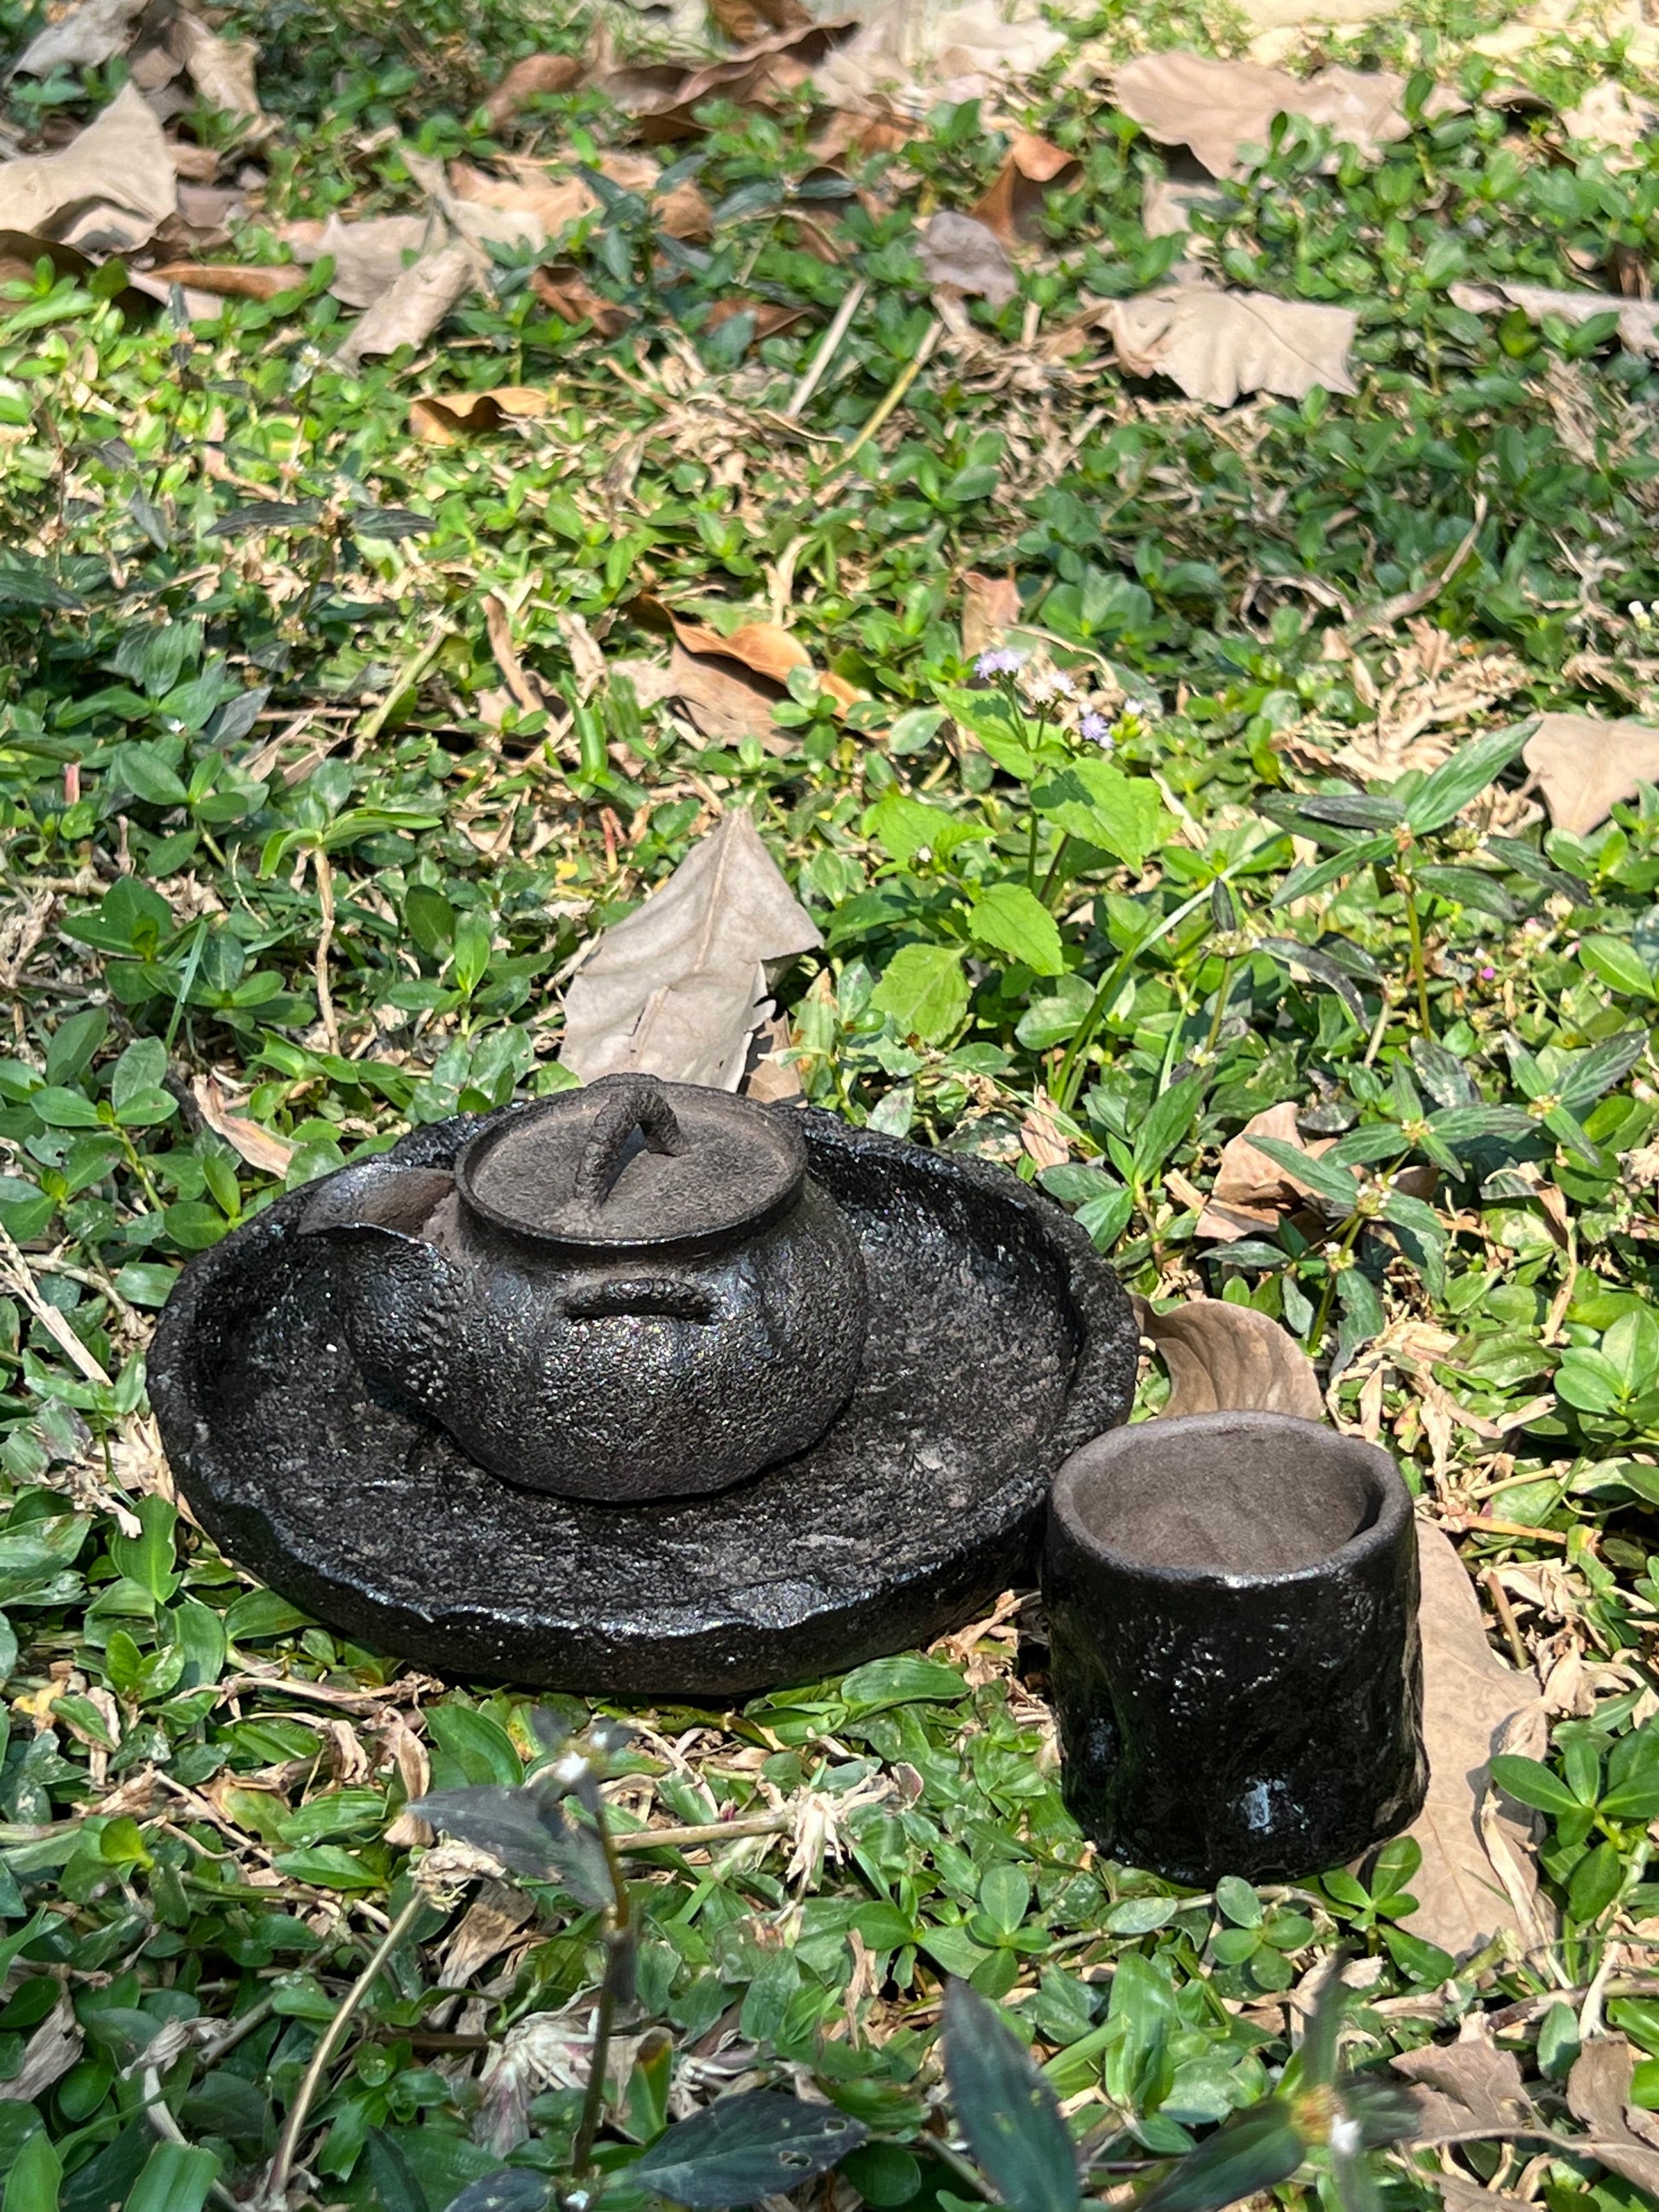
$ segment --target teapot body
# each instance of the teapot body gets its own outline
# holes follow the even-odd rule
[[[759,1224],[684,1247],[586,1252],[521,1231],[467,1203],[465,1177],[372,1162],[330,1179],[301,1230],[329,1244],[343,1327],[356,1361],[375,1386],[439,1424],[480,1466],[523,1487],[625,1504],[720,1491],[806,1449],[827,1427],[852,1391],[862,1354],[868,1304],[859,1241],[829,1195],[809,1177]]]

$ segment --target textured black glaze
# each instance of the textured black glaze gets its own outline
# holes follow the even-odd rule
[[[1138,1334],[1126,1297],[1081,1229],[1006,1170],[802,1114],[811,1175],[841,1207],[863,1251],[871,1312],[860,1374],[847,1407],[817,1445],[796,1460],[710,1498],[617,1508],[534,1494],[485,1474],[431,1423],[369,1386],[349,1353],[328,1255],[295,1234],[296,1216],[341,1176],[292,1195],[190,1264],[162,1316],[149,1362],[149,1388],[172,1465],[194,1512],[228,1553],[321,1617],[436,1669],[594,1693],[725,1698],[835,1670],[932,1638],[964,1620],[1026,1571],[1052,1472],[1069,1451],[1126,1416],[1133,1388]],[[409,1168],[445,1172],[476,1123],[463,1120],[416,1132],[387,1157]]]
[[[395,1154],[355,1167],[322,1186],[300,1217],[300,1234],[325,1246],[337,1275],[342,1325],[353,1355],[372,1384],[441,1425],[470,1457],[497,1475],[538,1491],[616,1504],[709,1494],[805,1450],[843,1406],[860,1369],[868,1304],[859,1242],[834,1202],[809,1176],[798,1117],[720,1092],[620,1075],[533,1106],[489,1115],[459,1151],[453,1176],[403,1164]]]
[[[1428,1780],[1422,1744],[1417,1547],[1411,1499],[1391,1458],[1377,1447],[1281,1414],[1222,1413],[1146,1423],[1097,1439],[1069,1459],[1054,1482],[1042,1571],[1069,1802],[1084,1828],[1115,1856],[1177,1881],[1208,1886],[1228,1873],[1253,1881],[1298,1879],[1346,1863],[1405,1827],[1420,1809]]]

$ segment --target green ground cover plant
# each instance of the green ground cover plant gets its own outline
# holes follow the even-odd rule
[[[811,94],[708,98],[650,186],[603,176],[635,123],[586,82],[492,125],[481,103],[514,60],[586,51],[590,21],[524,5],[273,3],[220,24],[258,41],[269,136],[198,101],[188,128],[257,177],[239,263],[286,267],[285,224],[421,207],[420,162],[561,155],[596,181],[555,254],[504,249],[434,336],[348,368],[326,258],[194,319],[182,289],[135,305],[118,268],[0,248],[0,2212],[191,2212],[209,2202],[410,2212],[795,2200],[882,2212],[1073,2212],[1080,2197],[1190,2212],[1261,2191],[1279,2204],[1632,2211],[1659,2194],[1659,1883],[1648,1879],[1659,1790],[1659,1322],[1655,1310],[1659,848],[1656,358],[1639,334],[1659,230],[1659,141],[1620,153],[1562,121],[1594,84],[1645,85],[1629,30],[1585,24],[1501,61],[1478,48],[1501,14],[1450,3],[1354,29],[1299,58],[1400,68],[1404,134],[1366,158],[1292,117],[1192,215],[1213,277],[1355,313],[1351,391],[1208,404],[1121,366],[1097,314],[1165,281],[1182,247],[1144,221],[1172,158],[1114,104],[1089,53],[1244,49],[1238,18],[1106,5],[1019,91],[935,105],[903,147],[825,158]],[[327,1629],[239,1571],[179,1510],[146,1406],[143,1346],[180,1267],[290,1188],[421,1125],[556,1087],[567,967],[737,805],[748,807],[825,942],[779,979],[790,1066],[811,1103],[1036,1178],[1154,1306],[1203,1295],[1269,1317],[1316,1359],[1333,1416],[1383,1437],[1482,1595],[1493,1646],[1549,1683],[1548,1732],[1494,1772],[1531,1809],[1547,1929],[1452,1954],[1422,1931],[1432,1867],[1415,1838],[1297,1886],[1191,1894],[1087,1846],[1061,1802],[1036,1606],[1011,1603],[975,1633],[724,1711],[610,1709],[430,1679]],[[1007,301],[936,313],[917,218],[980,205],[1025,130],[1071,158],[1042,198]],[[806,659],[772,683],[729,662],[726,719],[652,696],[667,607],[684,622],[786,629]],[[9,82],[1,152],[61,146],[126,80],[124,59]],[[542,404],[435,443],[410,405],[514,388]],[[1481,295],[1524,284],[1606,295],[1587,320]],[[1574,716],[1571,775],[1531,769],[1540,717]],[[865,289],[813,391],[789,404],[851,283]],[[709,213],[700,240],[667,234],[667,196],[693,184]],[[1404,2142],[1398,2082],[1410,2068],[1441,2103]],[[508,1881],[466,1855],[481,1791]],[[21,50],[38,16],[0,0],[0,46]],[[545,1856],[501,1848],[532,1803]]]

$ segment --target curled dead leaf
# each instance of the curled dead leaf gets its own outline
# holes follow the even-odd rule
[[[173,284],[219,296],[249,299],[264,302],[294,290],[304,280],[301,270],[295,264],[246,265],[181,263],[167,263],[145,272],[159,283]]]
[[[982,221],[945,210],[932,216],[919,241],[921,262],[930,284],[952,287],[963,295],[985,297],[993,307],[1000,307],[1016,295],[1018,288],[1012,268],[1001,241]]]
[[[602,934],[566,990],[563,1063],[586,1081],[619,1070],[639,1070],[672,1079],[732,1089],[743,1077],[750,1036],[770,1012],[766,966],[821,945],[819,932],[793,895],[746,810],[727,812],[645,903]]]
[[[94,256],[125,253],[145,243],[176,207],[177,173],[160,123],[136,87],[128,82],[103,111],[61,151],[48,155],[23,157],[0,165],[0,228],[63,241]]]
[[[708,14],[720,33],[735,46],[743,46],[762,39],[768,31],[787,32],[811,26],[813,18],[799,0],[707,0]]]
[[[1355,392],[1347,359],[1358,327],[1358,312],[1320,303],[1282,300],[1271,295],[1226,291],[1205,283],[1186,283],[1103,304],[1096,319],[1109,332],[1123,371],[1135,376],[1167,375],[1190,398],[1225,407],[1244,394],[1264,390],[1287,398],[1301,398],[1317,386],[1336,395]]]
[[[1258,1113],[1224,1146],[1216,1178],[1196,1231],[1200,1237],[1230,1243],[1275,1226],[1282,1215],[1295,1210],[1300,1200],[1310,1195],[1310,1188],[1260,1150],[1251,1139],[1261,1135],[1302,1148],[1315,1158],[1335,1140],[1318,1138],[1310,1144],[1299,1132],[1295,1103],[1287,1102]]]
[[[1418,1902],[1407,1930],[1462,1959],[1506,1929],[1529,1948],[1547,1933],[1547,1908],[1538,1896],[1531,1814],[1489,1787],[1489,1759],[1498,1750],[1539,1757],[1547,1747],[1547,1721],[1536,1677],[1508,1667],[1487,1644],[1479,1596],[1449,1537],[1419,1519],[1418,1531],[1422,1592],[1419,1610],[1424,1655],[1424,1732],[1431,1776],[1424,1808],[1409,1832],[1423,1850],[1423,1863],[1409,1886]]]
[[[410,427],[416,434],[429,443],[451,444],[463,442],[466,437],[496,429],[509,422],[544,419],[555,404],[555,395],[544,389],[502,386],[483,392],[419,395],[410,402]]]
[[[1584,714],[1546,713],[1523,749],[1522,759],[1540,784],[1553,827],[1577,836],[1584,836],[1607,819],[1613,805],[1637,798],[1641,783],[1659,782],[1659,727],[1628,719],[1608,720]]]
[[[1062,188],[1082,172],[1077,158],[1036,134],[1023,132],[1015,135],[999,176],[971,212],[973,218],[987,226],[1006,248],[1041,238],[1040,219],[1048,190]]]
[[[1432,2136],[1489,2128],[1498,2137],[1537,2124],[1536,2108],[1524,2086],[1516,2053],[1496,2047],[1481,2012],[1467,2014],[1460,2040],[1449,2045],[1431,2045],[1398,2055],[1390,2061],[1392,2069],[1418,2087],[1422,2135]]]
[[[1407,79],[1389,72],[1366,73],[1334,65],[1305,80],[1247,61],[1224,60],[1187,52],[1171,51],[1139,56],[1118,70],[1115,82],[1115,104],[1159,143],[1187,146],[1211,175],[1218,178],[1244,173],[1243,147],[1267,148],[1275,116],[1290,113],[1329,127],[1337,145],[1350,144],[1368,159],[1379,159],[1383,147],[1407,136],[1410,129],[1402,107]]]
[[[1540,323],[1552,315],[1573,326],[1602,314],[1617,314],[1619,339],[1626,349],[1637,354],[1659,355],[1659,302],[1591,290],[1581,290],[1510,282],[1452,284],[1448,289],[1454,306],[1474,313],[1500,313],[1510,307],[1518,308],[1533,322]]]
[[[1630,2102],[1635,2054],[1624,2036],[1609,2034],[1589,2038],[1574,2063],[1566,2083],[1569,2110],[1587,2129],[1595,2145],[1594,2154],[1600,2162],[1651,2199],[1659,2199],[1659,2124]]]
[[[265,1174],[285,1176],[296,1147],[235,1110],[228,1093],[215,1075],[210,1073],[196,1078],[191,1090],[205,1124],[227,1142],[247,1164]]]
[[[1012,576],[995,578],[971,570],[963,576],[963,599],[961,619],[961,638],[963,658],[971,660],[1000,645],[1020,615],[1020,596],[1017,580]]]
[[[0,2100],[33,2103],[40,2098],[79,2060],[84,2042],[70,1993],[65,1990],[46,2017],[34,2028],[23,2051],[21,2068],[0,2085]]]
[[[753,343],[787,330],[804,319],[808,311],[804,308],[793,308],[774,302],[738,296],[717,301],[710,310],[704,326],[708,331],[718,329],[744,313],[752,317],[754,327],[749,343]]]
[[[368,356],[388,356],[405,345],[419,347],[476,284],[478,264],[471,247],[452,244],[422,254],[361,318],[346,336],[334,357],[343,367],[353,368]]]
[[[1270,1317],[1251,1308],[1210,1298],[1191,1299],[1161,1315],[1139,1297],[1135,1302],[1142,1334],[1152,1340],[1170,1376],[1172,1389],[1160,1417],[1170,1418],[1224,1410],[1272,1411],[1313,1421],[1323,1419],[1324,1405],[1313,1365],[1285,1329]]]
[[[41,30],[12,66],[12,74],[46,78],[58,68],[73,70],[98,67],[126,50],[137,22],[148,4],[148,0],[82,0],[82,4],[70,9],[60,20]]]
[[[484,101],[483,109],[491,130],[501,130],[537,97],[566,93],[580,86],[586,69],[580,57],[560,53],[539,53],[523,58],[513,65]]]
[[[541,266],[532,272],[531,288],[537,298],[562,320],[574,325],[587,322],[604,337],[614,337],[628,327],[633,318],[631,311],[621,304],[605,300],[593,289],[573,264],[560,263]]]

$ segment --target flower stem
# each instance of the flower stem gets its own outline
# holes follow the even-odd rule
[[[1402,894],[1410,943],[1411,963],[1417,995],[1421,1032],[1426,1040],[1433,1036],[1422,927],[1415,901],[1415,885],[1410,874],[1402,871],[1395,877]]]
[[[1206,1055],[1212,1055],[1216,1051],[1233,980],[1234,963],[1230,957],[1223,960],[1221,976],[1217,988],[1212,1018],[1206,1045]]]
[[[1051,897],[1071,841],[1070,834],[1063,831],[1038,896],[1041,904],[1051,909]]]

